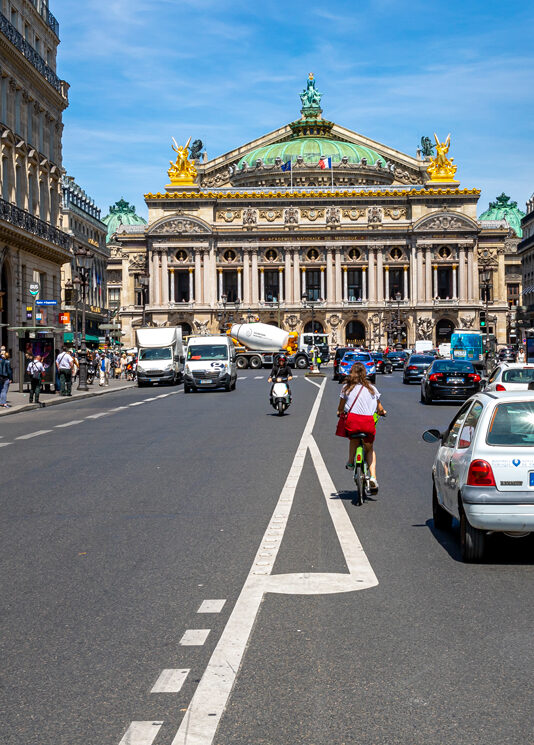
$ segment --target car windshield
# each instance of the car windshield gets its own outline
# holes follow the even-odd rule
[[[415,355],[410,358],[410,364],[422,364],[424,363],[431,364],[432,360],[432,359],[427,356],[419,355],[415,356]]]
[[[164,348],[149,348],[141,349],[139,355],[140,360],[148,361],[171,360],[172,358],[172,352],[171,348],[168,347]]]
[[[453,372],[472,373],[474,372],[474,368],[472,364],[468,362],[447,361],[434,361],[432,368],[432,372]]]
[[[501,404],[497,405],[489,425],[487,437],[487,443],[491,445],[512,446],[516,447],[521,446],[530,447],[534,446],[534,402],[521,401]]]
[[[503,371],[502,378],[502,382],[513,383],[522,383],[527,384],[532,381],[534,381],[534,368],[524,368],[522,369],[510,369]]]
[[[228,347],[225,345],[219,345],[215,344],[211,345],[207,344],[205,345],[192,345],[188,347],[187,359],[192,361],[207,360],[228,360]]]
[[[370,355],[376,360],[382,360],[384,357],[382,353],[379,353],[375,352]]]
[[[371,357],[369,354],[363,353],[346,353],[342,361],[343,363],[354,362],[366,362],[370,361]]]

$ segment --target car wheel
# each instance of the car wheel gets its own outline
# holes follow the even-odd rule
[[[407,377],[403,377],[403,384],[408,385],[409,383],[409,381],[405,378]]]
[[[424,395],[424,403],[428,405],[433,403],[433,398],[425,392]]]
[[[439,503],[435,485],[433,482],[432,506],[433,518],[435,530],[447,531],[451,529],[452,521],[452,517]]]
[[[484,553],[486,538],[484,532],[471,526],[467,519],[463,509],[460,516],[460,530],[461,552],[463,561],[469,563],[475,563],[481,561]]]
[[[184,394],[192,393],[191,392],[191,387],[187,385],[184,385]]]

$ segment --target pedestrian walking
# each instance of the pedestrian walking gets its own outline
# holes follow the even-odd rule
[[[13,382],[13,375],[11,363],[8,353],[3,346],[0,356],[0,406],[4,408],[10,408],[10,406],[7,402],[7,396],[10,383]]]
[[[60,378],[60,387],[62,396],[71,396],[72,384],[72,374],[74,363],[73,358],[69,353],[65,345],[56,359],[56,369],[58,370]]]
[[[39,401],[41,389],[41,385],[44,379],[45,369],[40,355],[36,355],[29,363],[26,370],[30,378],[30,384],[29,403],[38,403],[42,407],[45,405]]]
[[[100,369],[99,386],[107,386],[109,385],[110,361],[106,355],[102,355],[100,363]]]

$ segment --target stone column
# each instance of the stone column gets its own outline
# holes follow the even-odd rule
[[[196,299],[194,291],[194,270],[191,266],[188,270],[189,276],[189,302],[192,302]]]
[[[460,302],[465,302],[466,298],[466,282],[465,259],[465,250],[462,246],[459,249],[459,296]]]
[[[479,277],[478,259],[477,248],[476,243],[471,250],[473,257],[473,297],[478,304],[480,296]]]
[[[162,304],[167,307],[169,303],[169,280],[168,263],[168,259],[167,252],[163,251],[162,255],[161,268],[161,276],[162,298]]]
[[[383,251],[381,247],[377,252],[377,275],[376,280],[377,294],[377,298],[378,302],[383,302],[384,298],[383,259]]]
[[[348,301],[348,269],[345,265],[343,268],[343,301]]]
[[[297,304],[301,302],[300,281],[300,259],[299,252],[298,248],[295,247],[293,257],[294,255],[293,274],[293,302]]]
[[[301,269],[302,274],[301,293],[301,295],[306,295],[306,267],[302,267],[302,271]]]
[[[154,305],[161,305],[161,282],[159,260],[159,256],[157,252],[153,252],[153,270],[154,280],[153,278],[154,286]]]
[[[148,304],[152,306],[155,302],[155,284],[154,265],[153,256],[154,256],[153,252],[149,254],[148,267]],[[123,287],[127,286],[128,280],[128,275],[126,272],[126,285],[125,282],[125,266],[127,271],[127,263],[123,259],[122,266],[122,279]]]
[[[389,276],[389,267],[387,264],[384,268],[385,272],[385,298],[386,302],[389,301],[390,297]]]
[[[252,253],[252,264],[251,268],[252,276],[252,296],[251,300],[252,304],[256,304],[259,302],[258,279],[258,250],[253,248]]]
[[[195,267],[194,272],[195,290],[194,295],[195,303],[198,304],[202,303],[202,286],[201,282],[202,276],[201,259],[201,255],[199,250],[195,248],[195,257],[194,255]]]
[[[417,304],[416,283],[416,251],[415,246],[412,242],[410,256],[410,299],[413,305]]]
[[[452,293],[453,299],[457,299],[457,265],[453,263],[452,270]]]
[[[338,247],[334,248],[335,254],[335,299],[336,303],[342,303],[342,283],[341,260],[341,253]]]
[[[210,259],[208,250],[203,250],[202,254],[203,260],[203,298],[204,304],[211,305],[212,303],[212,293],[216,293],[217,291],[216,285],[212,286],[211,278]]]
[[[433,292],[433,296],[431,297],[436,298],[438,295],[438,267],[435,263],[433,267],[434,273]]]
[[[168,270],[169,302],[174,304],[176,302],[175,283],[175,271],[173,267]]]
[[[320,269],[321,274],[320,275],[320,288],[321,298],[324,302],[325,298],[325,267],[322,266]]]
[[[468,302],[472,302],[474,299],[477,303],[479,301],[479,297],[474,297],[473,288],[474,273],[473,260],[473,250],[468,248],[467,258],[468,262],[467,271],[467,298]]]
[[[326,247],[326,269],[327,275],[326,279],[327,285],[326,289],[327,295],[326,299],[329,305],[335,301],[335,288],[333,278],[333,271],[332,248],[330,247]]]
[[[375,277],[374,252],[373,248],[369,248],[368,260],[369,268],[369,302],[376,302]]]
[[[282,267],[278,267],[278,300],[281,305],[284,301],[284,271]]]
[[[424,302],[426,298],[426,300],[430,300],[430,298],[426,297],[425,286],[425,276],[423,268],[423,249],[421,246],[417,246],[417,274],[416,278],[417,284],[417,294],[416,303]]]
[[[362,302],[366,302],[367,300],[367,274],[366,269],[367,269],[364,265],[362,268]]]
[[[291,265],[291,249],[286,247],[284,261],[285,259],[285,274],[284,278],[285,284],[285,299],[286,303],[291,303],[293,298],[292,288]]]
[[[220,267],[218,270],[218,298],[217,298],[219,302],[222,301],[223,291],[223,271]]]
[[[504,252],[498,251],[497,261],[498,260],[496,275],[494,272],[493,281],[497,283],[497,284],[493,286],[493,294],[494,302],[499,302],[501,303],[506,302],[507,297],[505,275],[505,261]]]
[[[260,271],[260,302],[263,303],[265,302],[265,286],[264,269],[262,266],[259,271]]]
[[[237,268],[237,299],[241,302],[243,298],[242,279],[242,272],[241,268]]]
[[[409,297],[408,292],[408,265],[404,265],[403,268],[403,289],[404,301],[408,301]]]
[[[243,301],[246,305],[250,303],[250,258],[248,250],[244,250],[243,253]]]
[[[431,302],[433,298],[432,289],[432,268],[431,263],[432,255],[432,251],[431,247],[427,247],[425,254],[425,293],[427,301]]]

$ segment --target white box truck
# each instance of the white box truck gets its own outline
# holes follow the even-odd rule
[[[137,382],[139,387],[161,383],[176,384],[182,380],[185,360],[181,327],[147,327],[137,329],[138,362],[137,367]]]

